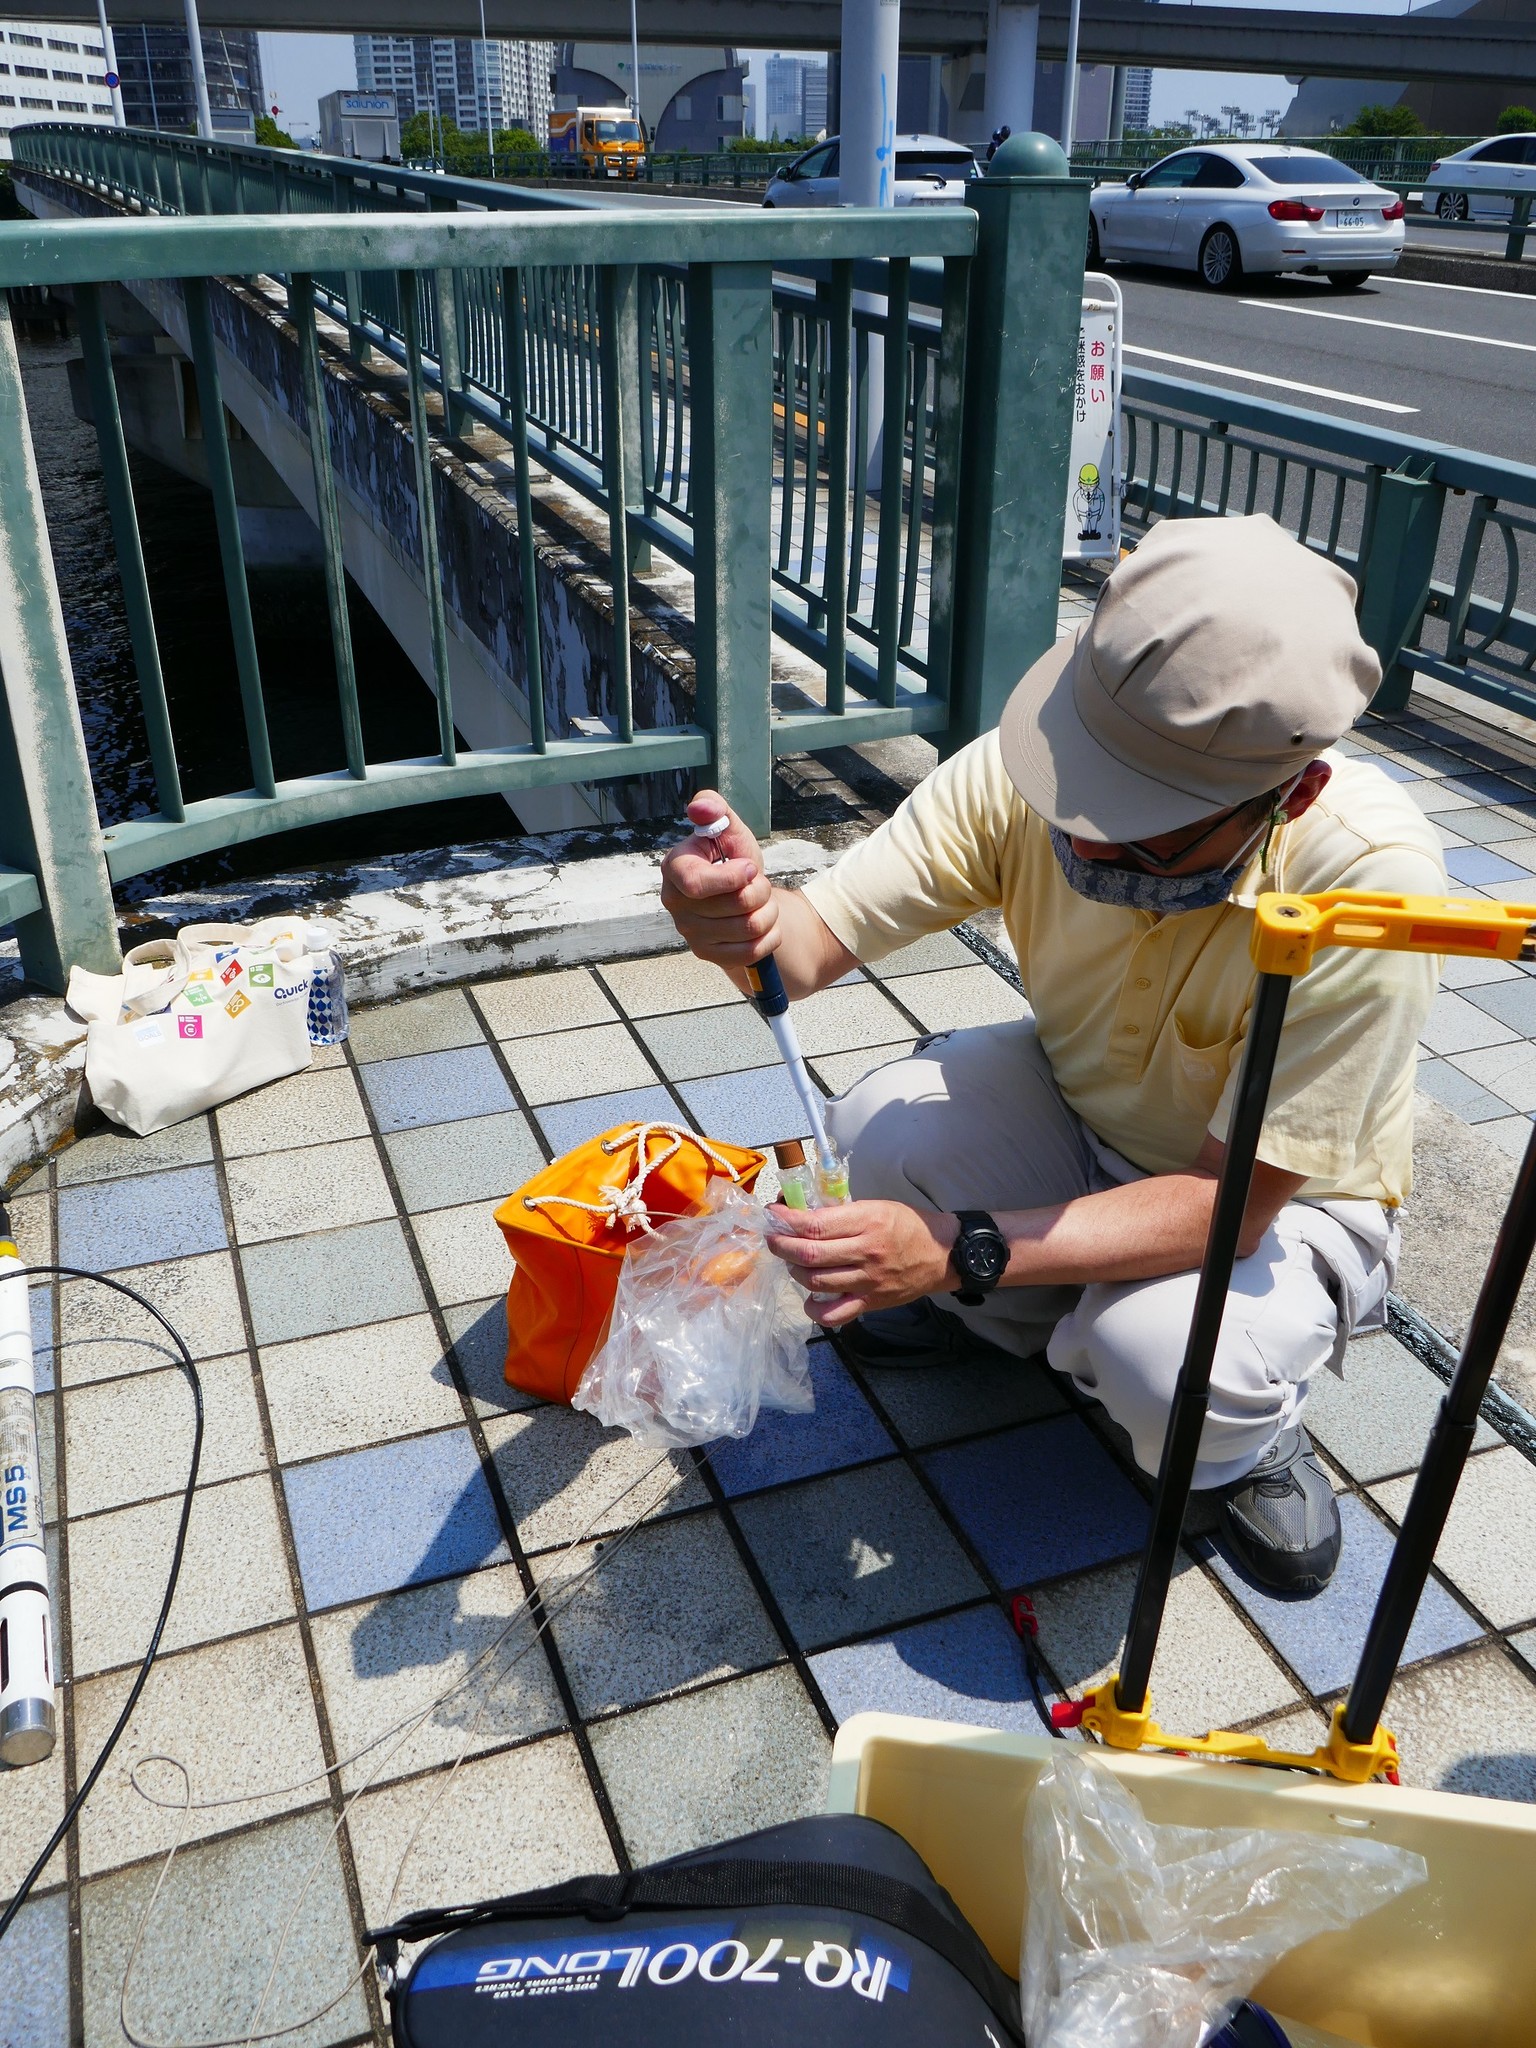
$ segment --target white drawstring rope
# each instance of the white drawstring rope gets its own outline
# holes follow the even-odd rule
[[[613,1225],[655,1234],[643,1189],[649,1175],[675,1157],[685,1140],[694,1145],[733,1182],[740,1182],[741,1172],[707,1140],[672,1122],[645,1121],[602,1142],[602,1150],[610,1155],[622,1151],[633,1143],[636,1147],[635,1171],[627,1185],[599,1184],[597,1202],[555,1193],[524,1197],[524,1206],[531,1210],[553,1205],[569,1206],[599,1217]],[[648,1147],[653,1134],[666,1136],[671,1142],[652,1159]]]

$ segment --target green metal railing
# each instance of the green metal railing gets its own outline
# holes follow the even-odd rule
[[[0,781],[18,784],[23,802],[0,807],[0,914],[18,918],[28,972],[58,986],[71,961],[102,965],[115,950],[110,884],[154,867],[273,832],[422,800],[705,769],[753,823],[766,827],[773,756],[921,731],[949,750],[993,723],[1021,662],[1052,637],[1086,194],[1073,180],[983,180],[968,208],[910,212],[627,211],[516,191],[165,136],[49,127],[16,132],[16,173],[27,189],[85,218],[0,224],[0,288],[41,283],[74,294],[155,777],[156,813],[98,826],[41,509],[10,319],[0,318],[0,621],[9,718],[0,732]],[[250,783],[217,796],[186,798],[163,681],[99,290],[109,284],[137,293],[193,361],[235,650]],[[242,305],[287,334],[303,377],[294,420],[308,440],[325,567],[344,758],[330,773],[280,780],[274,761],[229,456],[224,371]],[[370,761],[363,744],[364,685],[351,650],[343,563],[336,380],[390,360],[409,434],[416,509],[409,553],[425,607],[440,747],[430,758]],[[441,547],[454,435],[489,427],[509,449],[522,620],[507,622],[526,740],[476,751],[458,737]],[[570,729],[544,686],[531,463],[580,489],[607,517],[613,624],[600,731]],[[654,548],[693,577],[693,706],[681,723],[637,715],[630,577]],[[1020,347],[1002,362],[966,346],[979,321],[1008,328]],[[809,658],[786,684],[770,674],[774,636]],[[1021,473],[1036,476],[1043,525],[1016,511]]]

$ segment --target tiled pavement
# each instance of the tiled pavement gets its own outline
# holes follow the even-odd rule
[[[167,1752],[187,1765],[197,1807],[156,1908],[128,2000],[135,2033],[197,2042],[250,2027],[278,1940],[288,1938],[261,2029],[337,2003],[292,2040],[319,2048],[379,2034],[372,1986],[349,1983],[363,1926],[398,1911],[650,1858],[819,1806],[836,1722],[867,1706],[1029,1730],[1036,1727],[1004,1596],[1031,1588],[1053,1682],[1076,1690],[1114,1667],[1148,1492],[1112,1430],[1041,1367],[858,1375],[815,1345],[816,1415],[765,1419],[749,1440],[662,1464],[581,1416],[518,1396],[500,1378],[508,1259],[490,1208],[547,1156],[623,1117],[656,1112],[747,1144],[792,1134],[800,1121],[762,1025],[716,971],[674,955],[445,989],[355,1017],[352,1043],[301,1075],[152,1139],[88,1138],[34,1177],[14,1207],[25,1252],[114,1269],[164,1307],[192,1342],[204,1378],[209,1424],[183,1579],[160,1664],[73,1842],[0,1950],[0,2044],[12,2048],[118,2047],[121,1974],[163,1859],[182,1827],[174,1773],[145,1764],[153,1805],[127,1779],[134,1761]],[[105,1292],[72,1282],[35,1295],[57,1569],[64,1737],[50,1765],[0,1775],[0,1897],[16,1882],[116,1715],[158,1604],[190,1441],[188,1390],[149,1320]],[[1169,1726],[1263,1725],[1277,1742],[1309,1747],[1351,1668],[1440,1385],[1389,1337],[1372,1337],[1308,1411],[1344,1499],[1345,1563],[1322,1599],[1291,1605],[1258,1596],[1195,1533],[1170,1604],[1154,1685]],[[1484,1427],[1389,1709],[1409,1782],[1536,1799],[1536,1468]],[[834,1091],[929,1030],[1018,1014],[1015,993],[954,936],[921,945],[799,1007],[802,1035],[819,1080]],[[1464,849],[1536,850],[1536,781],[1486,790],[1473,742],[1396,727],[1389,764]],[[1499,1100],[1478,1118],[1498,1135],[1526,1127],[1515,1063],[1535,1066],[1514,971],[1457,986],[1425,1077],[1443,1100],[1459,1075]],[[535,1587],[555,1615],[545,1642],[513,1618]],[[613,1535],[654,1499],[648,1519],[620,1545]],[[1469,888],[1513,889],[1505,869]]]

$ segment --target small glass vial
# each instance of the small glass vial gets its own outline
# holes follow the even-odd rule
[[[848,1203],[851,1199],[849,1169],[846,1161],[834,1149],[831,1153],[830,1163],[818,1158],[815,1170],[820,1207]]]
[[[304,944],[311,957],[312,973],[308,1010],[308,1030],[313,1045],[333,1045],[345,1041],[348,1035],[349,1021],[342,966],[335,949],[335,934],[327,924],[312,922],[304,926]]]
[[[797,1210],[808,1210],[818,1205],[818,1192],[813,1171],[807,1163],[804,1145],[798,1140],[776,1143],[773,1148],[779,1171],[781,1200],[786,1207]]]

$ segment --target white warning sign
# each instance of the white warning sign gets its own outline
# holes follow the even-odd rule
[[[1078,346],[1063,551],[1065,560],[1117,559],[1120,545],[1120,397],[1122,300],[1118,288],[1110,278],[1095,275],[1087,278]]]

